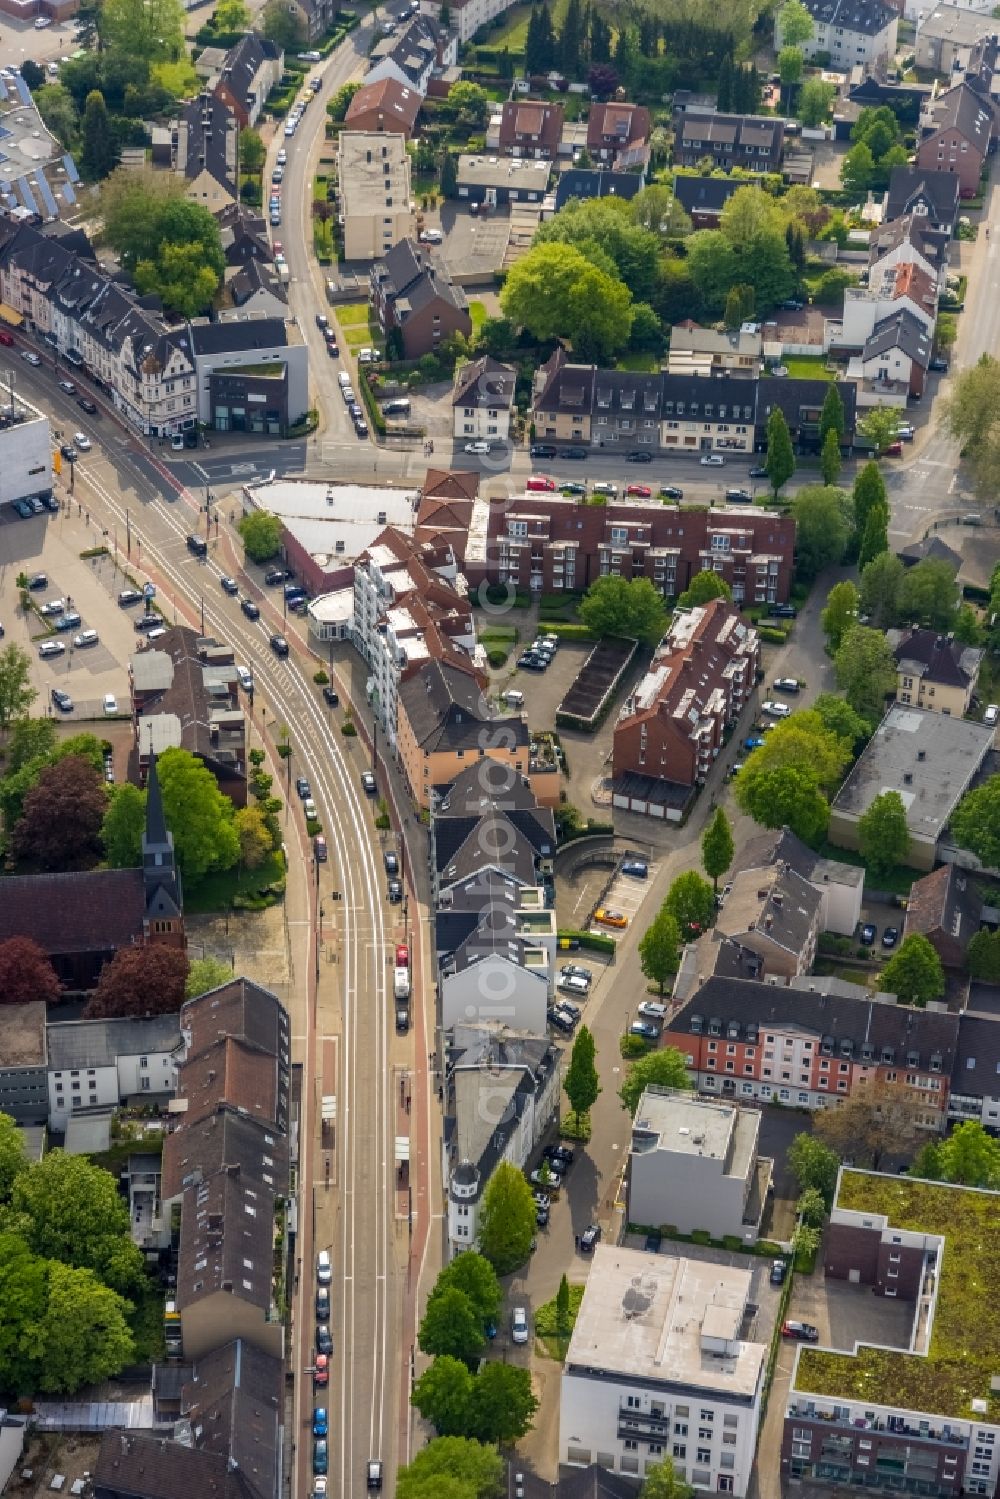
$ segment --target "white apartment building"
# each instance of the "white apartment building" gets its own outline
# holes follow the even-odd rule
[[[498,445],[509,440],[516,379],[516,371],[489,356],[484,356],[478,360],[456,369],[455,391],[452,400],[454,420],[454,436],[458,442],[483,441]]]
[[[446,1030],[456,1024],[483,1022],[508,1025],[519,1031],[535,1036],[546,1035],[546,1011],[551,990],[552,976],[545,950],[515,941],[488,942],[474,933],[452,956],[440,975],[441,1023]]]
[[[591,1463],[641,1479],[653,1464],[672,1460],[681,1477],[700,1491],[745,1496],[753,1463],[768,1348],[740,1337],[753,1282],[749,1269],[598,1244],[561,1376],[559,1462],[584,1468]]]
[[[411,173],[405,138],[396,132],[383,133],[342,131],[338,138],[338,175],[340,195],[339,212],[344,241],[345,260],[374,260],[384,255],[412,232]]]
[[[458,42],[463,44],[472,40],[476,33],[510,8],[515,0],[455,0],[448,7],[450,30],[456,33]],[[423,0],[421,10],[438,18],[442,7],[439,0]]]
[[[73,1113],[91,1108],[117,1106],[129,1099],[160,1099],[173,1096],[176,1090],[178,1050],[182,1039],[177,1014],[147,1018],[61,1022],[47,1026],[49,1113],[49,1128],[62,1133]]]
[[[52,485],[52,442],[48,417],[17,394],[13,379],[8,384],[0,374],[0,506],[19,500],[50,493]]]
[[[801,47],[804,57],[809,58],[820,52],[828,54],[832,68],[849,72],[854,66],[872,64],[879,60],[892,61],[896,51],[899,13],[879,0],[804,0],[814,22],[813,35]],[[775,37],[776,51],[783,45],[779,10],[776,18]]]

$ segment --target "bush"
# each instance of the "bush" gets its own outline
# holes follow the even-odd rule
[[[849,937],[841,936],[828,932],[820,932],[818,940],[819,951],[847,957],[852,956],[854,952],[854,944]]]
[[[615,953],[616,947],[615,940],[605,935],[588,932],[560,929],[557,934],[559,940],[576,941],[581,949],[604,953],[609,955]]]
[[[509,652],[501,648],[492,648],[487,651],[487,660],[490,667],[494,669],[498,669],[504,666],[508,658]]]
[[[757,627],[759,637],[761,641],[782,645],[786,642],[787,632],[773,626],[760,624]]]
[[[592,632],[583,624],[567,622],[557,619],[545,618],[545,632],[567,641],[593,642],[596,638]]]
[[[357,732],[356,725],[349,719],[345,719],[341,726],[341,732],[344,737],[357,737]]]
[[[307,818],[306,823],[306,830],[309,837],[314,837],[322,832],[322,823],[317,819]]]
[[[325,670],[321,668],[313,674],[313,680],[316,685],[323,686],[329,684],[329,677]]]
[[[647,1053],[650,1048],[648,1042],[641,1037],[627,1032],[620,1039],[620,1052],[623,1059],[634,1059]]]

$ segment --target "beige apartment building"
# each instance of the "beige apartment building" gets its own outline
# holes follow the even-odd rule
[[[347,131],[340,134],[338,142],[338,173],[340,193],[340,222],[343,230],[345,259],[370,261],[381,257],[412,232],[410,164],[404,137],[398,133],[358,132]]]

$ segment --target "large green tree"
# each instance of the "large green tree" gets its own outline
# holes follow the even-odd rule
[[[37,690],[31,682],[31,659],[21,647],[12,642],[0,649],[0,731],[5,730],[16,720],[26,716],[37,695]]]
[[[507,1162],[501,1162],[494,1171],[484,1191],[480,1213],[479,1247],[481,1252],[492,1264],[498,1275],[506,1275],[527,1261],[535,1231],[535,1202],[527,1181],[521,1172]]]
[[[877,878],[884,877],[906,863],[910,841],[905,808],[900,794],[895,791],[885,791],[876,796],[860,819],[858,825],[859,849],[873,875]]]
[[[977,488],[993,499],[996,475],[1000,467],[1000,361],[988,354],[983,354],[976,364],[957,373],[953,378],[951,391],[944,408],[945,419],[950,433],[957,442]]]
[[[181,0],[102,0],[98,16],[98,30],[102,49],[122,59],[133,59],[146,65],[178,59],[184,53],[184,33],[185,13]]]
[[[418,1451],[410,1463],[399,1469],[396,1482],[396,1499],[501,1499],[506,1492],[505,1460],[496,1448],[466,1438],[450,1437],[433,1440]]]
[[[191,960],[184,988],[185,999],[192,999],[221,986],[232,979],[233,971],[230,965],[210,956]]]
[[[855,533],[859,539],[863,535],[868,517],[874,507],[887,508],[888,504],[886,486],[878,463],[873,460],[865,464],[856,477],[852,489],[854,524]]]
[[[6,1114],[0,1113],[0,1207],[9,1200],[15,1179],[27,1168],[28,1160],[22,1135],[13,1118]]]
[[[81,171],[86,180],[97,182],[106,177],[117,164],[120,153],[108,114],[103,94],[98,90],[93,90],[87,97],[82,123]]]
[[[716,810],[711,820],[706,827],[701,840],[702,860],[706,873],[713,882],[713,888],[717,890],[719,880],[731,866],[735,849],[732,829],[724,808],[720,806]]]
[[[993,983],[1000,983],[1000,931],[991,931],[984,929],[972,935],[966,950],[966,966],[971,977]]]
[[[795,470],[795,463],[790,434],[784,414],[780,407],[774,406],[768,419],[767,430],[767,450],[765,465],[775,498],[783,486],[792,476]]]
[[[843,401],[836,383],[832,382],[828,385],[821,412],[819,426],[819,436],[822,443],[830,431],[835,431],[839,442],[843,440],[845,429],[845,417]]]
[[[84,1384],[97,1384],[118,1373],[134,1354],[134,1341],[127,1320],[132,1305],[105,1284],[90,1270],[51,1261],[48,1267],[47,1300],[45,1310],[37,1330],[41,1357],[37,1377],[37,1388],[47,1393],[74,1391]]]
[[[896,665],[892,650],[881,631],[857,624],[846,631],[834,660],[837,682],[851,707],[871,725],[877,724],[883,715],[886,696],[893,691],[896,681]]]
[[[640,1499],[693,1499],[696,1490],[682,1478],[672,1459],[668,1458],[664,1461],[648,1464],[640,1493]]]
[[[888,551],[888,534],[889,512],[887,504],[873,507],[868,516],[859,540],[858,553],[858,566],[862,572],[873,561]]]
[[[982,864],[988,868],[996,868],[1000,863],[1000,775],[994,775],[970,791],[962,798],[951,819],[951,834],[957,844],[975,854]]]
[[[510,268],[500,297],[503,314],[529,331],[537,340],[567,339],[580,357],[602,361],[628,345],[632,321],[632,294],[615,273],[600,269],[572,245],[556,242],[538,244]]]
[[[901,619],[941,632],[946,632],[953,627],[959,600],[959,591],[953,569],[947,561],[928,558],[905,570],[899,585],[898,608]]]
[[[535,236],[534,244],[562,243],[572,246],[602,271],[612,270],[629,289],[637,302],[649,300],[656,285],[661,248],[660,235],[637,223],[631,203],[624,198],[610,196],[596,199],[570,199],[558,213],[541,225]]]
[[[287,53],[292,53],[303,47],[306,42],[306,33],[304,24],[298,11],[288,6],[285,0],[267,0],[260,17],[260,30],[265,37],[275,42]]]
[[[638,946],[641,969],[645,977],[657,983],[662,996],[667,982],[675,972],[678,965],[681,942],[680,928],[675,917],[663,903],[640,940]]]
[[[897,624],[900,620],[899,597],[905,570],[903,562],[896,554],[885,551],[867,563],[862,572],[859,603],[860,612],[868,616],[869,623],[876,629],[885,630]]]
[[[835,430],[831,429],[826,434],[822,442],[820,464],[824,486],[831,487],[836,485],[842,468],[842,458],[839,438]]]
[[[574,1040],[569,1063],[564,1072],[563,1086],[571,1107],[578,1118],[587,1115],[601,1092],[599,1077],[595,1062],[596,1050],[592,1032],[583,1024]]]
[[[842,561],[851,533],[851,499],[842,489],[820,485],[807,485],[798,491],[792,501],[792,513],[796,522],[796,563],[798,574],[809,582],[825,568]]]
[[[503,1300],[503,1293],[494,1268],[484,1256],[472,1250],[467,1250],[458,1254],[444,1266],[438,1276],[432,1295],[447,1288],[460,1290],[469,1300],[483,1328],[496,1322]]]
[[[786,0],[777,13],[777,25],[783,45],[799,47],[811,40],[814,34],[814,23],[812,15],[802,0]]]
[[[483,1322],[467,1294],[456,1285],[447,1285],[430,1296],[418,1334],[418,1343],[424,1353],[437,1356],[447,1356],[468,1362],[481,1352],[486,1342]]]
[[[819,694],[812,704],[810,712],[816,715],[823,727],[845,742],[850,748],[852,755],[857,755],[870,736],[870,727],[843,698],[831,693]]]
[[[822,842],[829,822],[829,805],[814,776],[807,770],[791,766],[771,768],[765,765],[754,765],[752,755],[740,775],[736,785],[736,799],[742,810],[763,826],[775,828],[786,826],[807,844],[816,847]]]
[[[648,1086],[664,1087],[679,1090],[689,1090],[692,1085],[688,1075],[684,1055],[674,1047],[665,1047],[645,1054],[629,1065],[619,1091],[619,1098],[630,1114],[634,1115],[643,1093]]]
[[[142,293],[158,293],[168,309],[188,317],[202,311],[210,304],[222,280],[225,264],[218,224],[207,208],[184,197],[184,179],[150,170],[139,172],[118,170],[102,185],[100,202],[106,241],[119,253],[123,266]]]
[[[233,821],[233,804],[219,789],[217,781],[205,766],[186,750],[171,747],[158,758],[157,766],[166,823],[173,836],[177,858],[183,875],[193,884],[210,870],[233,868],[239,855],[239,844]]]
[[[698,572],[693,576],[688,588],[677,598],[677,606],[689,608],[703,605],[716,598],[723,598],[731,602],[732,595],[730,587],[720,575],[713,570],[709,569]]]
[[[979,1121],[967,1121],[957,1125],[945,1139],[927,1144],[914,1161],[910,1172],[912,1176],[994,1191],[1000,1190],[1000,1142],[986,1131]]]
[[[715,905],[713,887],[694,870],[689,870],[676,877],[670,887],[664,902],[665,909],[676,919],[683,941],[691,941],[710,927],[714,919]]]
[[[441,1436],[466,1437],[472,1435],[472,1400],[474,1379],[467,1364],[457,1357],[444,1354],[435,1358],[414,1385],[410,1402]]]
[[[610,575],[597,579],[589,588],[579,607],[580,621],[596,636],[636,639],[647,645],[655,645],[662,637],[667,627],[667,617],[662,598],[649,578],[625,579]]]
[[[920,933],[911,933],[903,941],[883,970],[879,978],[879,990],[895,994],[900,1003],[924,1006],[928,1001],[941,998],[945,992],[944,972],[939,955],[928,939]]]
[[[810,1132],[800,1132],[794,1137],[788,1150],[788,1164],[802,1192],[812,1189],[820,1192],[828,1207],[832,1203],[841,1161],[832,1149]]]
[[[274,558],[280,550],[282,539],[282,527],[280,519],[271,512],[255,509],[246,513],[238,523],[238,529],[242,538],[247,558],[252,562],[262,564]]]
[[[532,1389],[531,1372],[529,1368],[492,1360],[480,1370],[472,1384],[472,1416],[474,1433],[481,1442],[510,1445],[528,1433],[539,1402]]]
[[[874,406],[857,423],[858,432],[872,447],[877,458],[883,455],[891,444],[895,442],[898,436],[899,416],[894,407]]]
[[[107,861],[114,868],[128,868],[138,866],[141,860],[141,841],[145,825],[146,807],[146,794],[131,782],[122,782],[112,788],[101,828],[101,836]]]
[[[821,623],[829,652],[834,655],[839,648],[844,634],[857,620],[859,605],[859,596],[857,588],[851,581],[845,580],[834,585],[827,597],[827,603],[821,614]]]
[[[12,1395],[28,1395],[37,1388],[40,1350],[39,1333],[45,1314],[48,1292],[48,1262],[33,1254],[21,1236],[3,1230],[0,1234],[0,1302],[5,1312],[0,1319],[0,1389]]]
[[[11,1196],[11,1226],[18,1228],[34,1253],[70,1266],[91,1271],[121,1292],[127,1292],[142,1282],[142,1256],[130,1238],[128,1210],[112,1174],[81,1156],[71,1156],[56,1148],[16,1176]]]

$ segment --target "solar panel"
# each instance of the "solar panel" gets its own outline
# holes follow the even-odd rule
[[[63,163],[70,181],[74,183],[79,183],[80,179],[75,163],[71,155],[68,154],[63,157]]]
[[[42,172],[38,171],[36,175],[36,183],[37,189],[43,201],[48,214],[54,217],[58,216],[59,209],[51,190]]]
[[[30,188],[27,178],[19,178],[16,184],[20,192],[25,205],[32,213],[38,213],[38,208]]]

